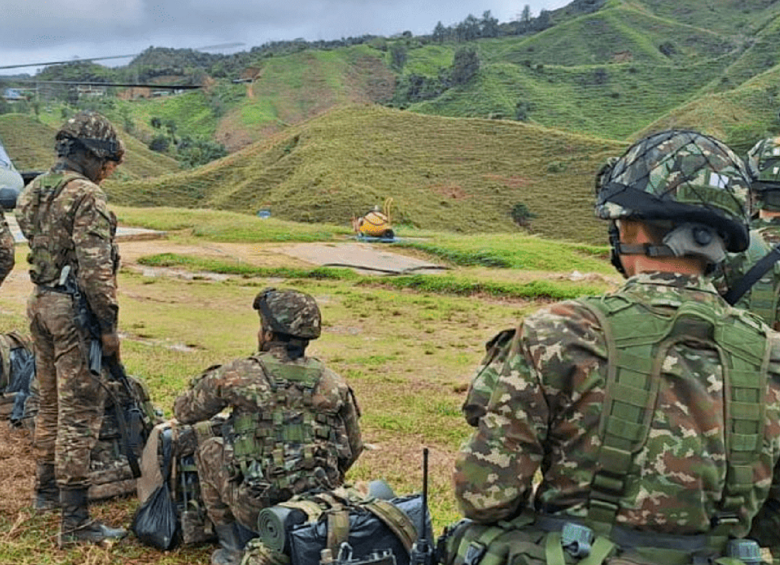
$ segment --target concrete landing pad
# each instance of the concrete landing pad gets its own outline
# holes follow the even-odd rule
[[[377,244],[354,242],[342,243],[304,243],[275,248],[272,250],[316,265],[351,268],[362,274],[392,275],[397,274],[435,274],[444,272],[447,268],[429,262],[388,251],[387,247]]]
[[[117,241],[141,240],[150,239],[158,239],[166,237],[166,232],[139,228],[120,227],[117,228],[117,233],[116,237]],[[5,217],[16,242],[18,243],[27,241],[19,227],[13,212],[6,212]]]

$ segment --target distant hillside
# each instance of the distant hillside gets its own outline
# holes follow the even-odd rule
[[[726,141],[728,145],[743,155],[758,139],[777,133],[778,113],[780,106],[780,66],[774,68],[754,78],[737,88],[726,92],[705,94],[688,103],[673,110],[633,136],[639,138],[651,132],[674,127],[683,127],[701,130]]]
[[[27,170],[46,171],[55,161],[54,140],[56,129],[37,121],[31,116],[19,114],[0,115],[0,138],[15,165],[20,171]],[[130,135],[120,134],[126,145],[127,152],[125,161],[116,173],[117,178],[129,180],[159,176],[179,170],[178,164],[174,160],[149,150],[146,146]]]
[[[334,110],[318,118],[290,128],[268,141],[257,143],[231,156],[198,169],[153,180],[128,183],[108,182],[109,193],[116,203],[132,206],[208,207],[253,213],[260,208],[270,208],[275,217],[292,220],[348,224],[353,215],[360,215],[392,196],[396,221],[422,227],[468,232],[517,230],[510,217],[511,207],[520,202],[538,216],[532,223],[535,234],[595,244],[604,242],[604,226],[592,217],[592,175],[607,156],[622,152],[622,144],[506,121],[440,118],[363,105]]]

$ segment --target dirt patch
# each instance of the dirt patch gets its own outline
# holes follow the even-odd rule
[[[433,192],[442,196],[456,200],[460,200],[471,197],[463,188],[457,185],[435,185],[431,187]]]

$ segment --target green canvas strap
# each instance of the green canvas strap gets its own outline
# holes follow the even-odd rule
[[[418,532],[414,524],[406,513],[396,506],[386,500],[380,499],[371,499],[364,504],[365,508],[373,514],[384,523],[396,536],[401,542],[407,551],[411,551],[413,545],[418,537]]]
[[[727,471],[725,494],[712,532],[713,542],[723,546],[738,519],[739,515],[754,487],[754,468],[760,460],[763,443],[765,424],[765,406],[763,401],[767,384],[770,347],[765,335],[759,334],[745,319],[735,318],[733,327],[715,338],[729,354],[730,364],[724,358],[724,394],[726,417],[725,435],[727,455]]]
[[[341,545],[348,540],[350,528],[349,519],[349,510],[340,504],[327,512],[327,529],[328,527],[326,546],[336,555]]]
[[[761,318],[766,324],[771,326],[774,324],[777,314],[777,302],[778,298],[773,279],[774,270],[772,270],[754,283],[750,290],[750,294],[748,298],[749,303],[747,309]]]
[[[598,320],[604,332],[608,359],[604,406],[600,423],[601,447],[598,454],[599,470],[594,476],[591,487],[588,514],[588,522],[598,534],[609,535],[617,515],[634,455],[645,443],[658,394],[660,367],[663,357],[658,355],[658,344],[669,331],[669,324],[623,300],[609,302],[584,299],[580,301]]]

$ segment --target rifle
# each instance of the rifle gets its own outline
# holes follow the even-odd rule
[[[103,356],[100,326],[85,297],[79,288],[74,276],[71,275],[71,265],[66,265],[62,270],[58,285],[73,297],[75,310],[74,317],[76,324],[90,339],[87,362],[92,376],[100,377],[104,364],[111,379],[121,384],[126,392],[127,401],[120,403],[117,397],[110,388],[104,386],[112,398],[122,441],[122,450],[127,459],[134,478],[141,477],[141,472],[138,457],[145,443],[144,413],[136,398],[135,392],[128,378],[124,367],[115,355]]]
[[[434,565],[434,554],[432,546],[429,541],[427,536],[428,532],[427,524],[428,520],[427,495],[428,485],[428,457],[429,451],[427,447],[423,449],[423,480],[422,503],[422,510],[418,532],[418,539],[413,546],[410,555],[410,565]]]

